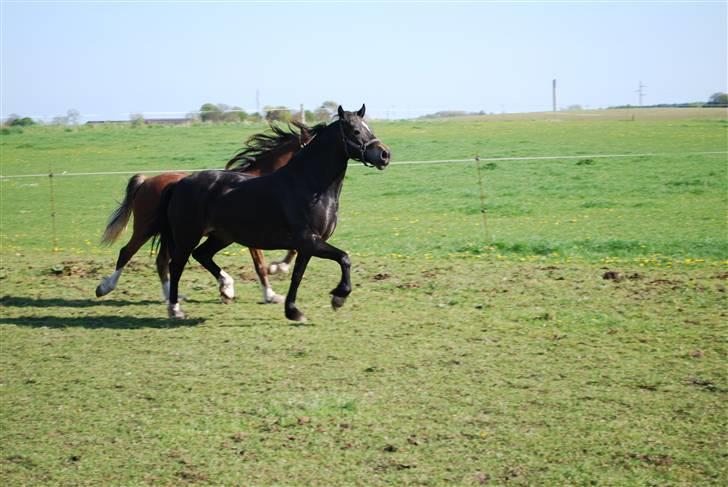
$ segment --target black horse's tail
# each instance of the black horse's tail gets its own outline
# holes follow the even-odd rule
[[[162,192],[158,211],[154,227],[158,231],[159,239],[155,239],[152,244],[154,248],[156,241],[156,250],[158,254],[166,251],[170,257],[174,246],[171,229],[168,219],[168,205],[171,199],[176,184],[174,183],[167,186]]]
[[[136,174],[130,178],[128,182],[124,199],[116,209],[111,214],[101,240],[102,244],[110,245],[117,240],[126,227],[132,212],[132,208],[134,197],[138,189],[145,182],[145,177],[141,174]]]

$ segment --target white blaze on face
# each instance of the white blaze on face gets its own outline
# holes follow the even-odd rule
[[[369,134],[373,135],[373,133],[369,126],[363,121],[362,120],[362,125],[366,128],[369,133]]]

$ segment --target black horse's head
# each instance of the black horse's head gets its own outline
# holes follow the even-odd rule
[[[343,141],[345,150],[349,158],[357,160],[369,166],[374,166],[381,170],[385,168],[389,163],[391,155],[390,149],[377,138],[363,119],[365,112],[365,104],[358,111],[354,112],[345,111],[340,105],[338,108],[338,112],[341,128]]]

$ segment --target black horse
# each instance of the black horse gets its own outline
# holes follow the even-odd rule
[[[217,252],[234,242],[249,247],[263,249],[285,249],[298,251],[290,286],[285,302],[285,317],[297,321],[306,321],[295,305],[297,290],[311,256],[333,260],[339,263],[342,275],[338,286],[331,291],[333,309],[341,307],[351,291],[349,257],[345,252],[327,243],[336,226],[340,195],[349,157],[382,170],[389,164],[390,149],[378,140],[363,119],[366,110],[364,105],[356,112],[348,112],[338,107],[338,119],[327,126],[284,167],[272,174],[251,179],[229,171],[204,171],[188,176],[169,188],[163,197],[159,216],[162,229],[162,243],[171,253],[168,313],[173,318],[185,317],[178,302],[178,282],[191,253],[211,274],[218,276],[221,270],[212,259]],[[204,235],[210,236],[205,243],[195,248]]]

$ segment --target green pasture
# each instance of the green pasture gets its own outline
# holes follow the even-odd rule
[[[391,146],[395,161],[383,172],[352,163],[343,190],[339,226],[331,242],[352,254],[354,291],[343,309],[331,311],[328,293],[338,281],[338,265],[314,259],[299,290],[299,305],[310,320],[305,326],[285,321],[281,306],[256,304],[261,297],[246,250],[230,246],[218,260],[236,280],[238,297],[231,305],[220,304],[213,279],[191,262],[180,283],[189,320],[168,321],[148,248],[141,251],[123,274],[118,289],[100,301],[92,294],[101,277],[110,273],[122,242],[105,249],[97,241],[131,174],[70,176],[61,173],[127,172],[221,167],[249,135],[264,128],[239,124],[168,127],[41,127],[4,131],[0,140],[0,173],[4,176],[54,172],[55,238],[51,221],[51,180],[48,176],[0,179],[0,477],[6,485],[716,485],[726,484],[726,335],[728,124],[725,109],[585,112],[482,117],[429,121],[371,121],[377,136]],[[403,162],[474,158],[482,161],[407,164]],[[274,276],[275,290],[285,293],[287,277]],[[490,160],[546,156],[554,159]]]

